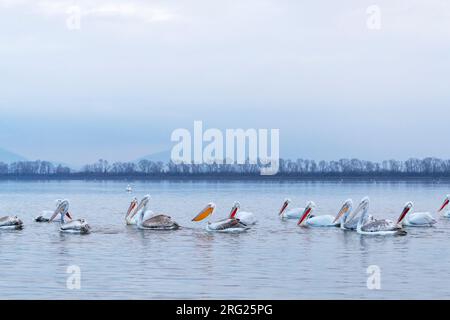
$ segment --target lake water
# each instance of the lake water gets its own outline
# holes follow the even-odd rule
[[[336,214],[345,199],[351,198],[356,202],[367,194],[371,200],[371,213],[380,218],[397,218],[406,201],[414,201],[416,211],[430,211],[437,217],[436,210],[450,191],[449,183],[395,182],[180,182],[133,182],[133,194],[125,193],[126,181],[63,181],[39,182],[1,181],[0,186],[0,215],[20,215],[26,226],[22,231],[0,231],[0,299],[51,299],[257,299],[374,298],[379,299],[450,298],[450,220],[438,217],[438,224],[432,228],[409,228],[407,236],[399,237],[361,236],[353,232],[343,232],[337,228],[299,228],[294,220],[281,222],[277,215],[285,197],[291,198],[294,206],[303,206],[307,200],[313,200],[317,205],[316,214]],[[260,221],[250,231],[240,234],[211,234],[204,231],[205,221],[198,223],[191,222],[192,217],[211,200],[218,206],[211,220],[217,220],[226,216],[235,200],[240,200],[242,210],[254,212]],[[124,224],[124,214],[133,195],[140,197],[148,193],[152,196],[151,206],[154,211],[168,213],[184,228],[170,232],[141,231]],[[56,198],[70,199],[71,212],[75,217],[88,219],[93,231],[90,235],[60,234],[58,223],[46,224],[33,222],[33,218],[43,210],[52,210]],[[373,264],[380,268],[381,290],[368,290],[367,285],[367,268]],[[68,290],[66,282],[70,274],[66,273],[68,266],[80,267],[81,289]]]

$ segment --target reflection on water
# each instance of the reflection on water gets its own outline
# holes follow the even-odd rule
[[[24,182],[2,181],[0,185],[0,215],[18,214],[26,224],[22,231],[0,231],[0,298],[113,299],[162,298],[214,298],[233,299],[256,298],[278,299],[285,298],[450,298],[450,282],[447,278],[450,262],[448,239],[450,235],[450,220],[439,218],[436,227],[409,229],[406,237],[361,236],[353,232],[344,232],[336,228],[306,229],[297,227],[296,221],[279,221],[277,214],[285,197],[291,197],[294,206],[303,206],[307,200],[313,200],[317,205],[316,214],[336,214],[345,199],[352,198],[356,201],[366,195],[371,197],[371,211],[376,217],[393,219],[399,216],[405,202],[411,200],[416,204],[414,210],[435,212],[450,188],[447,183],[387,182],[348,183],[298,182],[292,183],[223,182],[137,182],[133,184],[134,194],[124,193],[124,182],[91,182],[75,181],[53,182]],[[204,231],[205,222],[195,223],[190,221],[208,202],[213,201],[218,205],[212,220],[223,218],[229,212],[234,200],[239,200],[243,210],[254,212],[258,217],[258,224],[244,234],[208,233]],[[185,228],[170,232],[156,232],[139,230],[124,224],[124,214],[133,195],[141,197],[147,193],[152,194],[151,207],[155,211],[168,213]],[[68,198],[71,203],[71,211],[75,217],[86,218],[94,229],[91,235],[61,234],[56,223],[34,223],[33,218],[43,210],[52,210],[56,198]],[[66,289],[67,268],[73,264],[81,268],[81,290]],[[367,269],[372,264],[381,268],[381,290],[367,290]]]

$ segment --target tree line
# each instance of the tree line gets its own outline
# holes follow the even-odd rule
[[[159,161],[141,160],[137,162],[115,162],[111,163],[101,158],[96,163],[85,165],[79,171],[60,164],[56,165],[48,161],[21,161],[8,164],[0,162],[0,175],[8,177],[33,176],[42,177],[52,176],[59,177],[103,177],[152,176],[156,177],[173,176],[245,176],[260,175],[260,164],[253,164],[248,161],[244,164],[224,164],[212,163],[208,164],[176,163],[170,161],[166,163]],[[280,158],[278,176],[306,177],[349,176],[408,176],[415,177],[428,176],[433,177],[450,176],[450,160],[444,160],[437,158],[429,157],[423,159],[411,158],[405,161],[391,160],[376,162],[357,159],[342,159],[334,161],[319,161],[304,159],[290,160]]]

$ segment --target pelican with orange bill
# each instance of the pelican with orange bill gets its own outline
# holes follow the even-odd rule
[[[206,226],[206,230],[210,232],[217,232],[236,233],[248,231],[249,227],[233,215],[233,210],[231,214],[228,219],[224,219],[216,222],[209,222]],[[208,203],[205,208],[200,211],[191,221],[197,222],[201,221],[207,218],[212,215],[215,210],[216,206],[214,203]]]

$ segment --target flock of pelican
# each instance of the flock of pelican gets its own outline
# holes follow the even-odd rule
[[[429,212],[412,212],[413,202],[407,202],[403,208],[397,220],[379,219],[369,214],[369,197],[364,197],[353,211],[353,201],[349,199],[345,201],[336,215],[313,215],[316,206],[313,201],[309,201],[304,208],[287,209],[291,203],[290,199],[285,200],[278,214],[281,219],[296,219],[299,227],[337,227],[343,230],[352,230],[364,235],[406,235],[405,227],[431,227],[438,222]],[[166,214],[155,213],[149,208],[150,196],[146,195],[139,201],[136,197],[132,200],[125,215],[125,224],[134,225],[139,229],[146,230],[176,230],[180,228],[179,224]],[[41,215],[35,218],[35,222],[60,222],[60,232],[65,232],[85,234],[90,233],[91,228],[85,219],[74,219],[69,211],[69,200],[56,200],[56,209],[49,211],[43,211]],[[256,216],[252,212],[241,211],[239,202],[235,202],[226,218],[206,224],[206,230],[210,232],[244,232],[257,222]],[[16,216],[6,216],[0,218],[0,229],[23,229],[23,222]],[[204,220],[212,215],[216,207],[215,203],[208,203],[191,221],[198,222]],[[443,211],[450,203],[450,195],[447,195],[438,211],[442,217],[450,218],[450,211]]]
[[[405,226],[410,227],[431,227],[438,222],[429,212],[412,212],[413,202],[407,202],[401,212],[397,220],[393,221],[388,219],[377,219],[368,213],[370,201],[368,197],[364,197],[354,211],[353,208],[353,201],[350,199],[346,200],[339,211],[336,216],[328,215],[315,216],[311,214],[316,207],[313,201],[308,202],[305,208],[296,208],[286,211],[290,201],[289,199],[285,201],[278,215],[283,219],[298,219],[298,225],[304,227],[338,227],[344,230],[356,230],[359,234],[370,235],[406,235]],[[441,213],[450,202],[450,195],[447,195],[441,207],[437,212]],[[450,211],[441,214],[444,217],[450,217]]]

